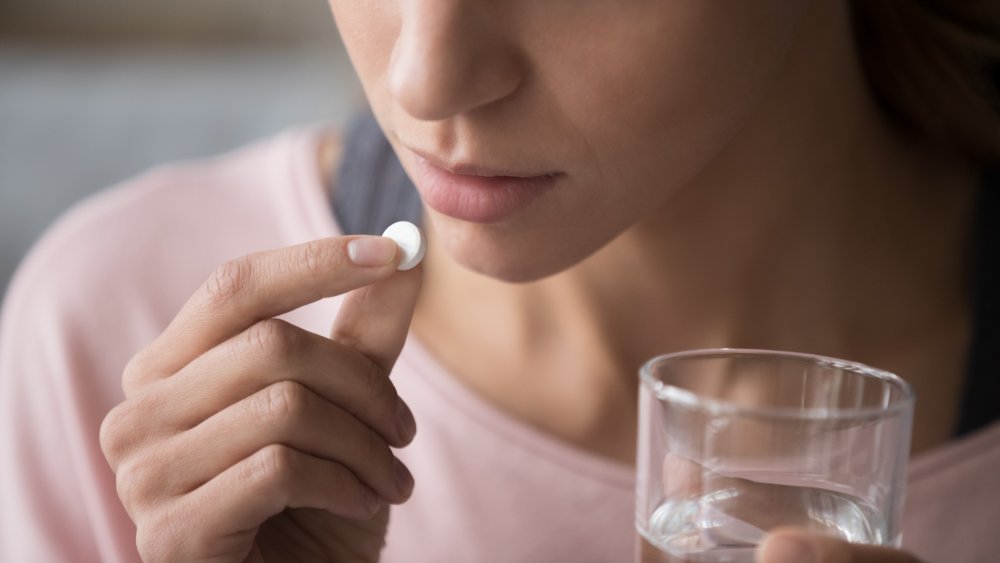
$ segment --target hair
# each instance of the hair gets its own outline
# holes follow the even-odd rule
[[[997,94],[1000,81],[1000,2],[993,0],[851,0],[853,27],[864,73],[876,99],[894,122],[908,132],[966,155],[978,164],[987,166],[1000,164],[1000,99]]]

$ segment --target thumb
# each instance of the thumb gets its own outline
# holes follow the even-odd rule
[[[347,294],[339,310],[332,329],[331,338],[362,353],[376,364],[388,375],[401,351],[406,339],[422,281],[422,265],[409,270],[397,272],[390,277]]]
[[[792,528],[781,528],[771,533],[758,548],[756,554],[756,563],[921,563],[916,557],[908,553],[892,548],[862,544],[853,544],[836,538]]]

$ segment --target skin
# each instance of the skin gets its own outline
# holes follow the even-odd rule
[[[914,451],[945,442],[955,419],[961,380],[964,365],[970,320],[963,273],[975,172],[960,160],[900,134],[886,121],[866,89],[850,39],[846,2],[839,0],[703,0],[551,1],[403,0],[372,2],[330,0],[332,12],[376,116],[412,177],[414,147],[451,164],[473,164],[518,172],[561,173],[555,188],[501,223],[469,223],[427,210],[428,254],[422,269],[396,275],[392,255],[376,266],[360,266],[347,259],[347,237],[248,257],[221,267],[158,340],[134,359],[124,376],[127,401],[108,414],[101,443],[118,477],[120,494],[139,530],[139,550],[150,559],[377,561],[390,504],[404,501],[413,485],[404,473],[398,486],[389,447],[408,444],[413,427],[396,423],[399,400],[386,377],[409,326],[451,372],[510,414],[596,454],[629,463],[634,459],[636,368],[651,356],[677,349],[728,346],[788,349],[851,358],[906,375],[921,398],[915,422]],[[762,563],[796,560],[781,544],[799,542],[820,561],[913,561],[900,551],[858,547],[792,530],[774,535],[758,550]],[[329,339],[311,337],[270,318],[310,301],[359,288],[346,301]],[[323,424],[337,427],[337,444],[323,443],[309,429]],[[252,434],[242,435],[248,417],[261,415],[270,423]],[[322,386],[317,372],[337,369],[336,388]],[[318,160],[336,167],[336,140]]]
[[[633,459],[634,372],[645,359],[671,350],[728,345],[798,350],[850,358],[906,374],[920,396],[941,399],[922,403],[915,425],[915,451],[948,439],[962,382],[937,374],[961,372],[969,329],[964,259],[974,174],[965,166],[892,130],[868,94],[851,41],[845,2],[775,0],[751,5],[735,1],[517,2],[427,1],[357,3],[335,0],[330,5],[372,108],[405,167],[415,177],[412,147],[435,154],[440,160],[518,170],[563,172],[558,187],[506,221],[483,226],[427,211],[430,241],[426,284],[414,320],[414,330],[452,373],[521,419],[600,453],[625,461]],[[554,417],[550,405],[565,402],[563,390],[571,385],[580,397]]]

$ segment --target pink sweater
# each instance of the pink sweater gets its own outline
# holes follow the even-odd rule
[[[105,413],[122,399],[119,374],[128,359],[160,333],[184,301],[218,264],[242,254],[339,234],[316,159],[319,130],[289,133],[215,160],[163,167],[78,205],[54,226],[26,259],[9,289],[0,325],[0,561],[135,561],[134,527],[116,498],[114,477],[99,451],[98,430]],[[470,391],[411,336],[394,370],[393,380],[415,414],[420,431],[412,445],[400,452],[418,483],[411,501],[393,510],[383,562],[603,562],[631,560],[633,547],[633,469],[576,449],[504,413]],[[998,561],[1000,547],[1000,423],[920,457],[912,461],[903,544],[929,561],[954,563]],[[285,316],[290,322],[325,335],[340,301],[335,298],[311,305]]]

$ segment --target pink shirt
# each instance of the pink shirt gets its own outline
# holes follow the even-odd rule
[[[84,202],[62,218],[34,248],[11,284],[0,323],[0,561],[137,561],[132,524],[118,501],[113,476],[97,444],[100,424],[107,411],[123,399],[119,376],[128,359],[160,333],[181,305],[219,263],[242,254],[340,234],[317,163],[319,130],[292,132],[214,160],[166,166]],[[567,445],[502,412],[468,389],[411,336],[393,372],[394,383],[415,412],[419,430],[415,443],[399,452],[418,482],[411,501],[393,509],[383,562],[602,562],[631,560],[633,547],[633,469]],[[918,458],[911,465],[903,544],[929,561],[964,563],[995,561],[1000,547],[1000,423]],[[340,300],[334,297],[288,314],[285,319],[320,334],[327,334]]]

